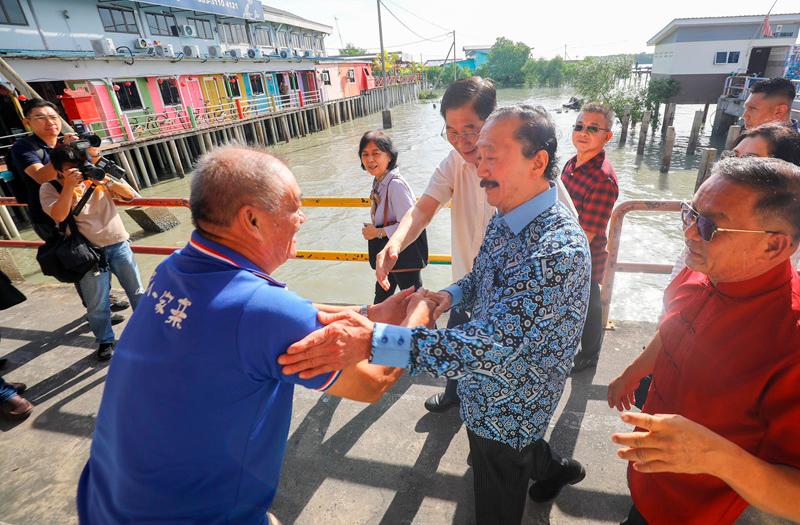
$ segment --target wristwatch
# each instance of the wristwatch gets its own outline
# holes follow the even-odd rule
[[[369,308],[367,304],[362,304],[364,305],[361,305],[358,311],[359,314],[363,316],[368,318],[368,308]]]

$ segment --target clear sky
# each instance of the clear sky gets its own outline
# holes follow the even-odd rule
[[[550,58],[565,51],[571,59],[585,56],[652,51],[645,43],[674,18],[765,14],[776,0],[670,0],[666,1],[634,0],[587,1],[582,0],[383,0],[386,7],[412,30],[406,28],[383,8],[382,15],[385,44],[388,50],[410,52],[418,61],[421,53],[424,60],[446,57],[452,37],[439,35],[454,29],[459,58],[463,56],[461,49],[464,45],[491,45],[499,35],[532,46],[534,56]],[[379,48],[376,0],[264,0],[267,4],[333,27],[332,34],[324,41],[330,54],[336,54],[342,40],[375,52]],[[800,13],[800,0],[778,0],[772,13]],[[423,38],[440,37],[432,41],[418,42]]]

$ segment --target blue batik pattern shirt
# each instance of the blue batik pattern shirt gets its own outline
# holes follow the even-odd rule
[[[588,302],[591,271],[591,258],[586,237],[575,219],[557,200],[555,187],[503,215],[497,213],[490,223],[472,271],[446,290],[453,295],[453,306],[472,312],[471,321],[455,328],[435,330],[422,328],[411,329],[376,323],[373,339],[373,363],[409,368],[412,374],[425,371],[435,376],[459,379],[458,392],[461,399],[461,415],[468,429],[482,437],[502,442],[519,449],[543,437],[560,398],[583,330]]]

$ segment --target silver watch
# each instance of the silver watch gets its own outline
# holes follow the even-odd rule
[[[364,304],[359,307],[358,312],[361,315],[368,318],[368,305],[366,304]]]

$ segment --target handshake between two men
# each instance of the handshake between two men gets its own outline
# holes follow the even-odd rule
[[[367,316],[359,314],[354,307],[335,307],[324,305],[316,305],[319,310],[318,319],[324,326],[291,345],[277,360],[286,376],[299,373],[301,378],[308,379],[324,373],[341,370],[370,358],[372,354],[372,344],[376,323],[412,328],[422,326],[435,329],[435,321],[452,306],[452,296],[446,291],[435,292],[421,288],[416,290],[409,288],[399,292],[382,303],[367,307]]]

